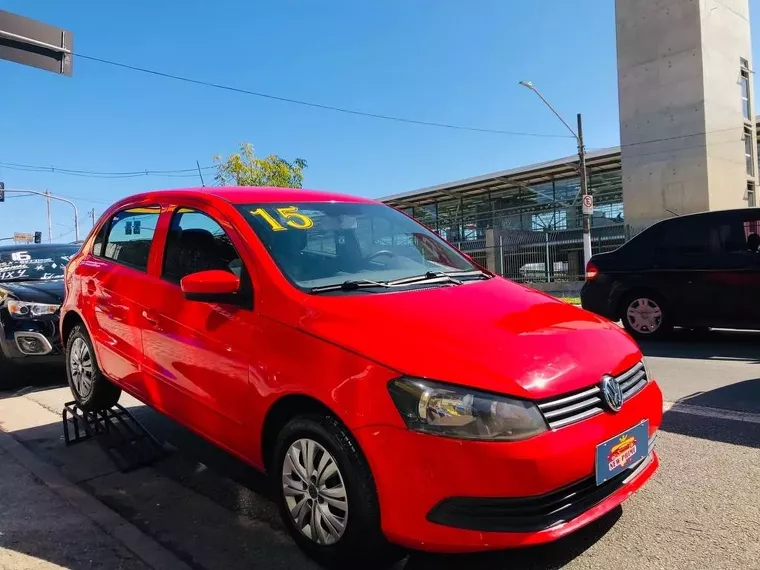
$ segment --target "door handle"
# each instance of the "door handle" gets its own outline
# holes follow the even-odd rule
[[[155,326],[157,326],[159,323],[158,317],[151,311],[144,310],[142,313],[143,318],[151,324]]]

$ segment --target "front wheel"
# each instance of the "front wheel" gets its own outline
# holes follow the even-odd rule
[[[97,362],[91,340],[83,326],[77,325],[72,330],[67,340],[65,353],[67,380],[76,401],[85,411],[99,411],[109,408],[118,402],[122,390],[109,381],[102,373]]]
[[[378,501],[373,478],[366,460],[348,431],[335,419],[329,416],[301,416],[290,421],[280,433],[274,454],[271,475],[277,501],[284,524],[299,547],[311,558],[328,568],[361,568],[387,566],[403,556],[403,551],[390,545],[382,534]]]
[[[661,338],[666,335],[672,330],[671,315],[665,302],[656,294],[645,292],[628,295],[622,304],[621,316],[624,327],[632,336],[638,340]]]

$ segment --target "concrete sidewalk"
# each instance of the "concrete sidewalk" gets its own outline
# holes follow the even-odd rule
[[[54,466],[40,460],[9,434],[0,429],[0,570],[104,569],[123,570],[188,570],[187,566],[167,550],[62,476]]]

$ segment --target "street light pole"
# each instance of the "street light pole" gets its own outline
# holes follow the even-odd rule
[[[79,229],[78,210],[74,202],[65,198],[53,195],[48,191],[42,192],[33,190],[21,189],[6,189],[5,192],[16,193],[31,194],[45,197],[49,205],[51,199],[60,201],[71,205],[74,211],[75,240],[79,242]],[[49,207],[48,208],[48,222],[50,235],[52,235],[52,224]]]
[[[577,141],[579,162],[579,172],[581,191],[582,196],[586,197],[589,193],[588,188],[588,181],[586,163],[586,154],[583,136],[582,118],[580,112],[577,116],[577,120],[578,128],[577,132],[568,124],[551,104],[544,97],[532,83],[528,81],[521,81],[520,85],[529,89],[534,92],[572,134]],[[583,212],[583,236],[584,268],[591,259],[591,214]]]

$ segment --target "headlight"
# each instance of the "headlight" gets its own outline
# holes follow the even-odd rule
[[[534,403],[486,393],[464,387],[411,378],[401,378],[389,383],[390,394],[408,427],[413,430],[443,436],[462,439],[509,441],[523,440],[548,430],[542,415]]]
[[[34,318],[42,316],[55,314],[61,305],[55,304],[49,304],[37,303],[14,300],[7,300],[6,305],[11,316],[15,318]]]

